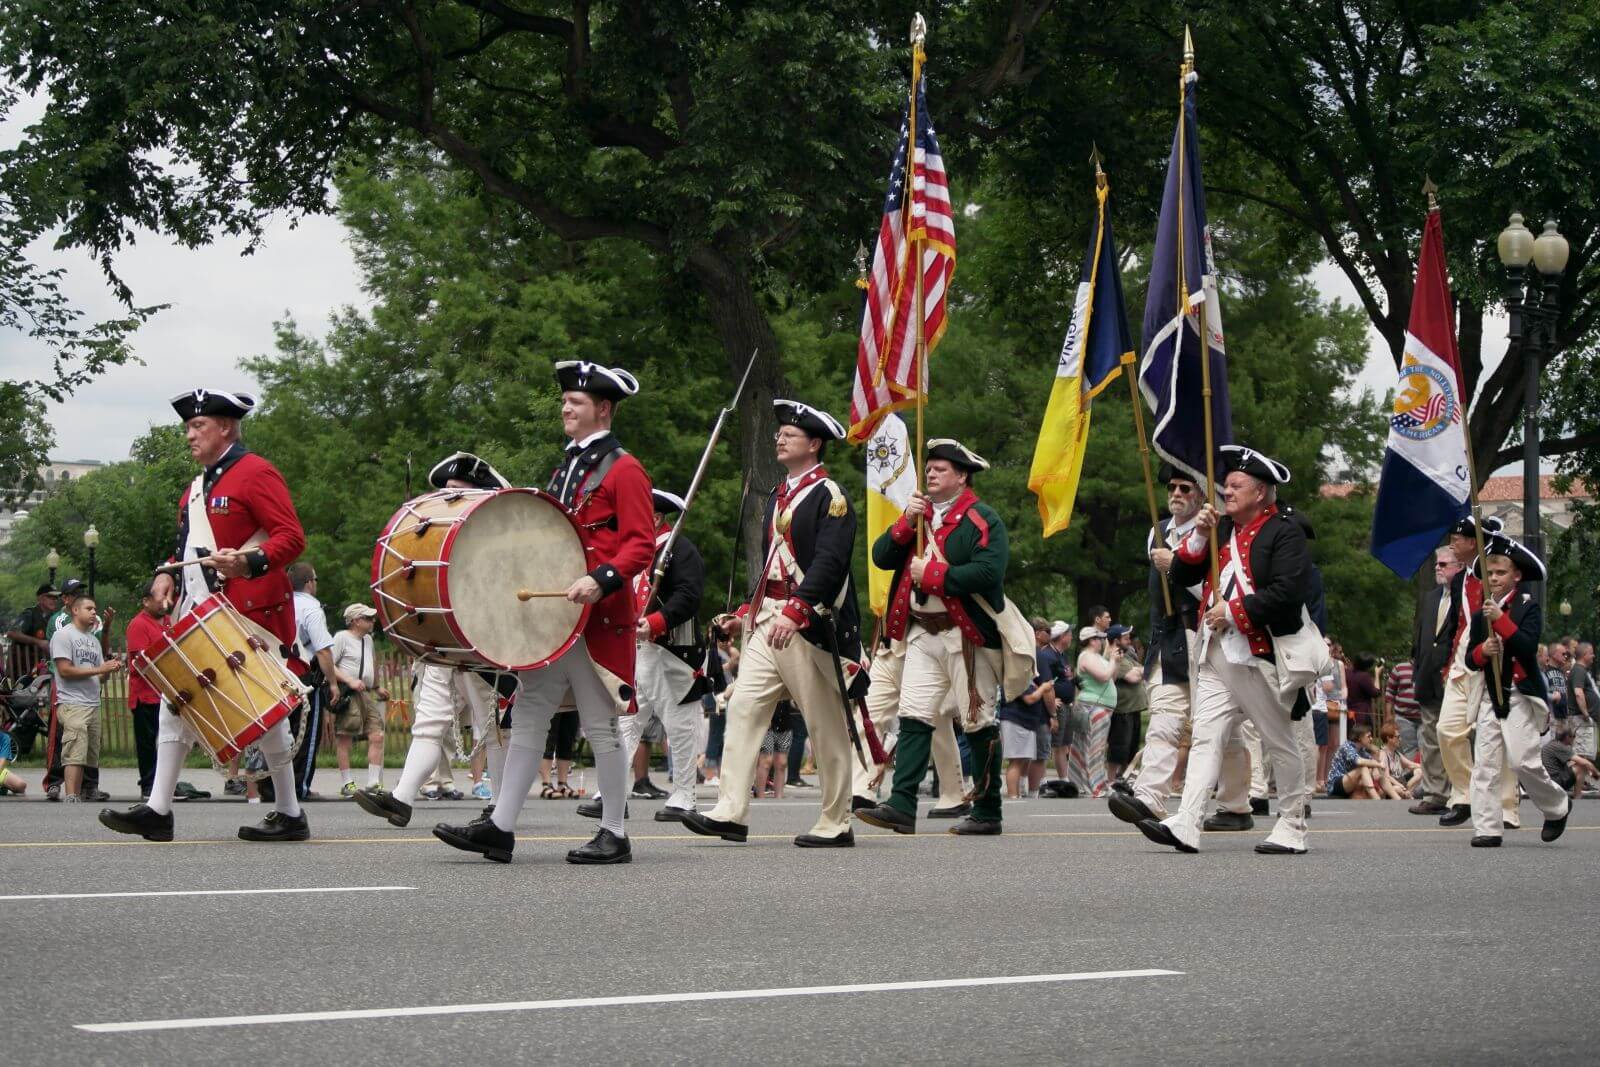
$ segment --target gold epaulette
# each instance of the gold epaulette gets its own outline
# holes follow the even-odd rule
[[[847,500],[841,488],[831,479],[826,479],[824,483],[830,493],[831,501],[828,511],[829,516],[836,518],[842,517],[847,513],[848,507]]]

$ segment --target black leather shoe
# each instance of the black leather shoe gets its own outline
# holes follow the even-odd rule
[[[1111,789],[1115,793],[1131,797],[1136,794],[1131,784],[1125,778],[1119,778],[1111,781]]]
[[[398,827],[406,827],[411,819],[413,809],[411,805],[399,801],[386,791],[379,791],[365,788],[356,791],[353,797],[358,807],[370,814],[386,819],[391,825]]]
[[[1135,796],[1113,792],[1108,798],[1108,806],[1110,813],[1124,822],[1136,824],[1144,820],[1160,821],[1142,800]]]
[[[987,820],[968,816],[948,828],[947,832],[954,835],[963,836],[993,836],[1002,834],[1002,823],[998,820]]]
[[[1272,842],[1262,842],[1254,845],[1254,850],[1257,854],[1272,855],[1301,855],[1306,854],[1307,849],[1297,849],[1284,845]]]
[[[682,825],[694,833],[710,837],[717,837],[727,841],[743,843],[748,839],[748,825],[728,821],[712,819],[696,811],[684,815],[681,820]]]
[[[495,804],[492,802],[485,806],[477,817],[472,820],[473,823],[491,821],[494,810]]]
[[[667,805],[654,813],[654,822],[673,822],[680,823],[684,821],[684,816],[691,813],[689,809]]]
[[[891,830],[900,834],[915,834],[916,817],[906,814],[887,804],[878,804],[871,808],[855,812],[855,817],[872,826]]]
[[[671,794],[657,786],[646,777],[635,782],[630,793],[631,797],[642,799],[665,799]]]
[[[435,837],[449,845],[460,850],[479,854],[495,862],[510,864],[515,841],[514,833],[500,829],[488,819],[462,826],[436,825],[432,831]]]
[[[1193,854],[1199,852],[1197,848],[1187,845],[1178,838],[1172,830],[1159,821],[1151,819],[1139,821],[1136,826],[1147,839],[1156,844],[1174,848],[1181,852]]]
[[[1238,813],[1226,811],[1218,811],[1202,823],[1203,830],[1211,832],[1235,832],[1248,831],[1254,828],[1253,816],[1249,813]]]
[[[258,823],[252,826],[239,827],[238,835],[241,840],[260,842],[294,842],[308,840],[310,836],[308,821],[304,813],[291,817],[277,811],[271,811]]]
[[[853,794],[851,800],[851,809],[853,813],[858,811],[870,809],[878,806],[879,801],[863,796]]]
[[[942,819],[958,819],[970,815],[972,805],[968,802],[963,802],[958,804],[946,807],[935,807],[928,812],[926,817]]]
[[[1502,842],[1502,838],[1498,836],[1485,836],[1479,835],[1473,837],[1470,843],[1473,848],[1496,848],[1501,847]]]
[[[569,851],[566,856],[567,862],[575,864],[618,864],[631,862],[631,845],[627,837],[619,837],[607,829],[601,828],[591,841],[580,847]]]
[[[159,814],[144,804],[138,804],[125,811],[105,809],[100,812],[98,817],[101,824],[116,832],[140,836],[148,841],[169,842],[174,839],[173,829],[174,821],[171,813]]]
[[[580,803],[576,806],[576,813],[586,818],[599,819],[603,816],[603,799],[598,796]],[[624,811],[624,818],[629,817],[629,809],[625,802]]]
[[[1449,810],[1447,805],[1437,799],[1426,797],[1408,808],[1409,813],[1416,815],[1439,815]]]
[[[1470,805],[1458,804],[1450,807],[1439,819],[1439,825],[1450,827],[1464,824],[1471,820],[1471,810]]]
[[[1250,799],[1250,806],[1252,815],[1265,816],[1270,815],[1270,805],[1268,799],[1264,797]]]
[[[1546,843],[1555,841],[1563,834],[1570,812],[1570,800],[1568,813],[1557,819],[1546,819],[1541,832],[1541,840]]]
[[[847,830],[833,837],[825,837],[809,833],[798,835],[794,840],[795,845],[802,848],[846,848],[853,847],[855,843],[853,831]]]

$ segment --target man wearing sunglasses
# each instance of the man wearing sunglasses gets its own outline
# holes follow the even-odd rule
[[[1447,626],[1450,610],[1450,584],[1463,567],[1449,547],[1441,547],[1435,551],[1434,572],[1435,586],[1421,598],[1414,627],[1412,654],[1415,695],[1420,707],[1418,742],[1423,778],[1417,790],[1418,801],[1408,809],[1417,815],[1440,815],[1448,810],[1449,785],[1437,735],[1440,708],[1443,696],[1443,676],[1450,659],[1453,631]]]

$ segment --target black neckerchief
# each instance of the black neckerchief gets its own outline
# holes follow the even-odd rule
[[[546,490],[569,508],[575,508],[580,493],[585,487],[590,475],[608,455],[622,448],[614,434],[607,432],[581,449],[567,451],[562,461],[554,470]],[[568,478],[569,467],[572,474]]]

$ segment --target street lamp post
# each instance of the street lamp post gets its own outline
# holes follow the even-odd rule
[[[83,542],[87,550],[88,562],[88,592],[91,597],[95,596],[96,565],[96,550],[100,540],[100,534],[92,523],[83,533]]]
[[[48,571],[48,581],[52,588],[55,586],[56,576],[60,561],[60,555],[53,546],[47,554],[45,560]]]
[[[1497,252],[1507,272],[1506,304],[1509,318],[1509,342],[1512,349],[1520,349],[1525,357],[1523,455],[1524,502],[1523,541],[1537,556],[1543,557],[1540,508],[1538,389],[1544,353],[1555,346],[1559,284],[1569,256],[1569,246],[1552,219],[1545,222],[1543,233],[1536,239],[1524,224],[1522,214],[1513,212],[1497,240]],[[1531,582],[1527,584],[1533,599],[1543,601],[1543,583]],[[1537,273],[1530,277],[1526,268],[1532,261]]]

